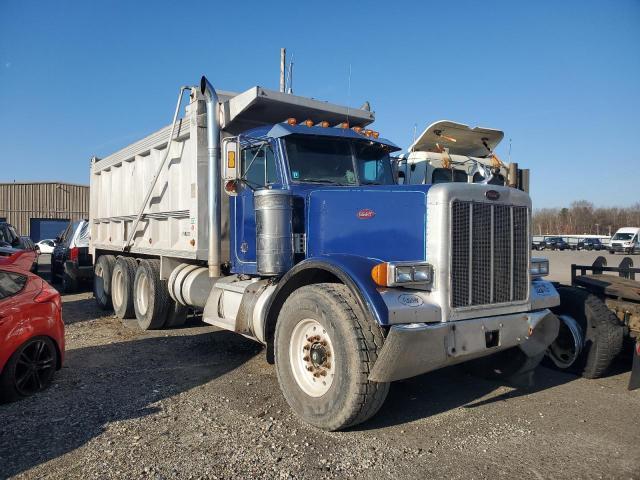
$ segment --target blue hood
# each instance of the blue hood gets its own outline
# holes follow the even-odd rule
[[[425,260],[426,250],[426,231],[427,195],[430,185],[385,185],[383,186],[364,186],[349,188],[320,188],[309,191],[306,209],[307,258],[331,254],[346,254],[372,258],[384,261],[418,261]]]

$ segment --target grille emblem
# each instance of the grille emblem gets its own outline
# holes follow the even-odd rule
[[[494,201],[499,199],[500,197],[500,193],[497,191],[493,190],[489,190],[485,192],[485,196],[488,200],[492,200]]]
[[[376,212],[370,209],[362,209],[357,212],[357,217],[360,219],[370,219],[374,217]]]

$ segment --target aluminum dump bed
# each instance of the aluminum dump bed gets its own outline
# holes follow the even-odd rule
[[[178,121],[167,161],[156,183],[129,249],[133,253],[189,259],[206,260],[208,240],[207,192],[208,174],[205,102],[200,91],[194,87],[184,116]],[[94,159],[91,166],[90,189],[91,254],[97,250],[122,251],[130,235],[136,218],[153,178],[163,159],[172,129],[169,125],[103,159]],[[223,135],[235,135],[253,127],[281,122],[292,116],[299,120],[328,121],[333,127],[346,120],[352,125],[368,125],[374,121],[374,114],[369,111],[341,106],[321,101],[274,91],[257,86],[239,94],[219,91],[221,126]],[[228,197],[223,194],[222,237],[222,260],[228,260],[228,219],[226,204]]]

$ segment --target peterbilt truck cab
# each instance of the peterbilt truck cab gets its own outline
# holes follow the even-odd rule
[[[157,161],[158,173],[167,168],[181,169],[169,174],[144,198],[139,218],[116,211],[93,214],[97,301],[108,309],[110,300],[122,319],[134,312],[142,329],[176,325],[176,316],[188,307],[202,310],[202,321],[238,333],[266,345],[267,360],[274,363],[283,396],[300,418],[322,429],[337,430],[363,422],[376,413],[385,400],[390,382],[466,361],[484,358],[497,372],[522,373],[535,367],[558,332],[558,320],[548,309],[558,304],[557,291],[542,278],[548,273],[548,262],[530,257],[531,200],[524,191],[497,185],[458,183],[397,185],[389,156],[400,148],[367,127],[374,120],[373,113],[261,89],[221,96],[203,76],[199,89],[191,91],[191,102],[182,124],[191,130],[176,134],[182,145],[172,147],[168,128],[154,142],[169,150],[169,167]],[[150,139],[92,165],[92,199],[120,178],[114,168],[138,162],[142,169]],[[152,289],[168,289],[172,302],[160,307],[148,299],[162,297]],[[161,197],[171,194],[165,206]],[[180,227],[174,235],[171,222]]]

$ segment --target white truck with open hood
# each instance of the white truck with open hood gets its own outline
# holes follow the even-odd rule
[[[409,184],[432,184],[448,182],[483,183],[513,186],[528,192],[528,170],[518,170],[517,164],[505,165],[495,154],[495,149],[504,137],[504,132],[494,129],[479,127],[472,128],[467,125],[447,120],[440,120],[429,125],[415,140],[398,164],[398,172],[399,182]]]

